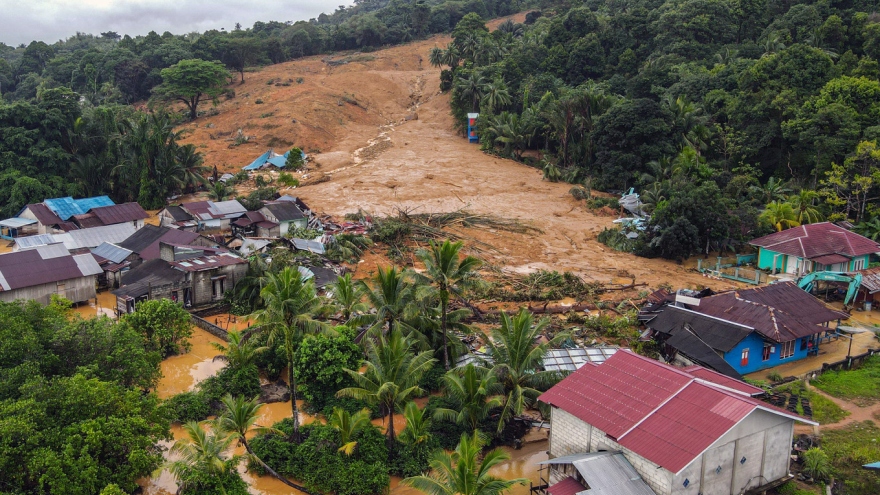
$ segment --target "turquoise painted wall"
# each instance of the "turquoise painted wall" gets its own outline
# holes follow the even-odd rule
[[[796,339],[794,346],[794,354],[790,357],[784,359],[780,359],[781,351],[781,344],[774,343],[775,348],[775,352],[771,353],[768,360],[762,360],[764,341],[757,332],[753,332],[730,351],[724,354],[724,358],[729,364],[741,374],[746,374],[751,373],[794,361],[807,357],[807,349],[801,350],[803,339]],[[749,357],[748,362],[744,367],[741,362],[743,350],[749,348]]]
[[[780,254],[776,252],[765,248],[759,247],[758,256],[758,267],[759,269],[771,271],[773,268],[774,255]],[[785,255],[779,255],[776,259],[776,267],[777,271],[784,271],[784,261],[786,257]]]

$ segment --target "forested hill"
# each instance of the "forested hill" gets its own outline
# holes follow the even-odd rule
[[[621,190],[636,187],[652,216],[650,225],[634,241],[617,234],[604,235],[609,245],[643,254],[681,258],[702,250],[734,248],[761,233],[825,219],[856,221],[860,231],[877,239],[880,228],[876,201],[880,179],[880,151],[875,140],[880,136],[880,17],[869,2],[803,2],[748,0],[589,0],[530,13],[524,26],[509,24],[490,34],[474,16],[466,16],[453,31],[454,41],[445,49],[434,49],[429,58],[435,66],[451,69],[443,75],[444,89],[451,90],[453,111],[462,125],[467,112],[480,112],[480,137],[485,149],[542,166],[547,179],[583,184],[572,193],[588,197],[590,188]]]

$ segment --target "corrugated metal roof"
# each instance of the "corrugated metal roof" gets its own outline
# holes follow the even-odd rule
[[[547,492],[551,495],[574,495],[587,489],[578,481],[573,477],[569,476],[561,481],[547,488]]]
[[[135,226],[130,223],[122,223],[72,231],[66,234],[71,238],[72,244],[67,248],[71,249],[88,248],[93,248],[98,246],[105,242],[116,243],[123,241],[128,238],[136,232]]]
[[[297,207],[295,203],[289,202],[283,202],[281,203],[268,204],[263,207],[270,212],[272,216],[273,216],[281,222],[294,220],[304,218],[307,216]]]
[[[103,225],[110,225],[136,221],[148,218],[149,216],[137,202],[130,202],[128,203],[92,208],[90,212],[96,216]]]
[[[97,197],[74,199],[70,197],[47,199],[42,202],[59,216],[62,221],[65,221],[73,215],[81,215],[87,213],[90,209],[104,206],[108,206],[116,204],[107,196],[97,196]]]
[[[57,242],[52,234],[42,234],[23,237],[18,237],[14,239],[15,247],[14,245],[14,250],[24,249]]]
[[[146,225],[128,238],[121,242],[117,243],[118,246],[136,253],[144,260],[159,258],[159,241],[171,244],[190,244],[198,238],[200,234],[167,227],[160,227],[152,225]]]
[[[740,393],[732,392],[673,367],[627,351],[619,351],[602,365],[585,366],[567,377],[539,397],[541,401],[562,409],[606,433],[627,449],[674,473],[680,472],[705,450],[751,412],[759,408],[792,419],[796,419],[811,424],[815,423]]]
[[[62,244],[53,244],[0,255],[0,286],[5,290],[12,290],[87,276],[94,275],[97,264],[90,254],[71,256]]]
[[[55,244],[43,245],[34,247],[31,250],[38,252],[39,256],[44,260],[62,257],[71,255],[67,249],[62,243],[57,243]]]
[[[621,452],[598,452],[588,457],[573,462],[574,466],[589,487],[580,493],[587,495],[655,495],[654,491],[648,486]]]
[[[37,223],[37,220],[16,217],[12,217],[4,220],[0,220],[0,226],[3,226],[13,228],[18,228],[29,225]]]
[[[91,254],[83,254],[72,256],[83,276],[102,274],[103,270]]]
[[[771,234],[751,241],[750,244],[768,249],[777,252],[806,259],[813,259],[830,254],[843,254],[851,257],[880,252],[880,245],[876,242],[829,222],[802,225]]]
[[[880,292],[880,267],[866,269],[853,273],[858,273],[862,275],[861,287],[865,288],[870,294]]]
[[[91,250],[93,254],[118,264],[125,260],[128,256],[132,254],[132,251],[120,247],[114,244],[107,242],[105,242]]]
[[[773,307],[796,317],[801,320],[815,324],[821,324],[839,319],[848,319],[849,315],[844,312],[831,309],[818,299],[802,290],[793,282],[780,282],[772,284],[748,289],[737,290],[736,294],[742,299]]]
[[[234,199],[220,202],[209,202],[209,212],[213,214],[217,218],[229,218],[233,216],[239,216],[245,214],[247,210],[241,203]]]
[[[753,386],[743,381],[735,379],[712,370],[696,365],[692,365],[682,370],[705,382],[709,382],[714,385],[720,386],[735,392],[750,396],[754,396],[763,394],[764,390],[758,387]]]
[[[555,371],[570,372],[580,368],[587,362],[591,362],[595,364],[601,364],[611,356],[618,351],[618,347],[593,347],[589,348],[551,349],[544,355],[542,363],[545,370],[550,371]]]
[[[243,255],[248,255],[253,252],[258,251],[266,247],[272,243],[267,240],[245,238],[239,248],[239,252]]]
[[[701,339],[713,349],[723,352],[728,352],[754,331],[753,327],[729,321],[700,313],[698,307],[687,309],[675,306],[666,306],[655,317],[646,323],[647,327],[664,334],[673,334],[675,330],[680,329],[684,325],[689,325],[697,335]]]
[[[42,225],[49,226],[58,224],[63,221],[59,216],[46,205],[41,203],[36,204],[28,204],[26,207],[36,218]]]
[[[692,361],[716,370],[726,375],[737,379],[741,379],[741,374],[719,355],[717,351],[711,347],[708,341],[701,338],[702,334],[689,324],[685,324],[670,330],[669,336],[663,343],[667,346],[674,348],[679,353],[688,358]]]
[[[175,261],[168,264],[181,270],[188,272],[204,271],[237,264],[247,264],[246,260],[227,252],[222,252],[215,255],[210,255],[188,258],[184,261]]]
[[[325,254],[325,249],[324,244],[318,241],[303,239],[295,238],[290,239],[293,243],[296,249],[303,251],[308,251],[317,254]]]

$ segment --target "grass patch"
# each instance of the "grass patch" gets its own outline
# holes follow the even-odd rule
[[[832,396],[852,401],[862,406],[871,404],[880,399],[880,356],[872,356],[864,361],[860,368],[852,370],[826,372],[810,383]]]
[[[877,486],[880,486],[880,475],[875,471],[864,470],[861,466],[867,463],[876,462],[880,457],[880,427],[870,421],[863,421],[838,430],[830,430],[823,433],[822,438],[822,448],[828,455],[835,479],[844,481],[846,495],[877,495]]]
[[[774,389],[775,392],[785,392],[800,397],[805,397],[809,400],[812,411],[812,419],[822,424],[832,424],[840,421],[850,414],[849,412],[844,410],[828,398],[807,389],[802,381],[796,381]],[[798,402],[797,409],[798,414],[804,415],[803,405]]]
[[[825,492],[820,492],[818,487],[812,487],[815,489],[810,490],[799,487],[795,482],[789,482],[784,485],[777,490],[780,495],[817,495]]]

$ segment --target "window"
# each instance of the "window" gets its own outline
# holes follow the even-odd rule
[[[744,366],[743,367],[748,365],[749,353],[749,348],[745,348],[742,352],[741,357],[741,366]]]
[[[856,271],[864,269],[864,264],[865,262],[864,258],[858,258],[853,261],[853,267],[852,271]]]
[[[788,341],[781,344],[781,350],[780,359],[784,359],[793,356],[794,352],[794,346],[795,342],[794,340]]]
[[[769,343],[765,343],[763,347],[762,354],[762,361],[768,361],[770,357],[772,351],[772,347]]]

